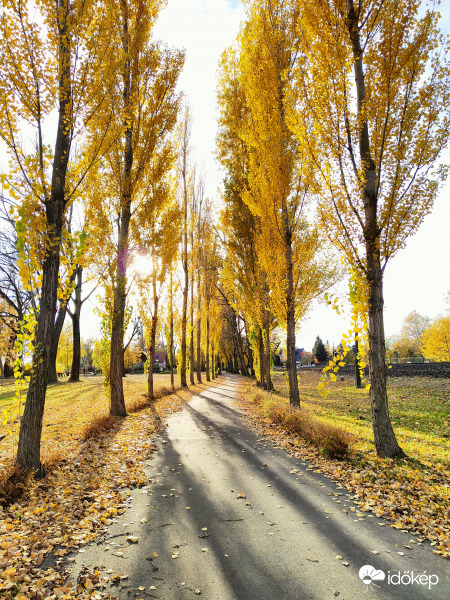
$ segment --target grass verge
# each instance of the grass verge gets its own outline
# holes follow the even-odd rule
[[[346,431],[331,424],[322,422],[315,418],[311,411],[295,409],[285,402],[281,402],[269,396],[264,398],[258,393],[253,395],[252,402],[258,404],[263,415],[269,422],[277,426],[290,435],[300,437],[307,443],[317,448],[321,454],[336,459],[348,458],[352,452],[353,436]]]

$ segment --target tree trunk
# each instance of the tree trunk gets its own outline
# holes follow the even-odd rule
[[[174,325],[173,302],[173,279],[172,266],[171,264],[170,279],[170,322],[169,345],[170,362],[171,382],[171,386],[173,392],[175,388],[174,381]]]
[[[251,347],[249,343],[248,348],[248,354],[249,370],[249,374],[250,378],[255,378],[254,363],[253,352]]]
[[[273,384],[271,378],[271,367],[270,344],[270,315],[268,310],[266,310],[265,319],[265,330],[264,351],[265,373],[266,380],[266,384],[265,389],[269,391],[273,391]]]
[[[57,312],[53,332],[52,342],[51,347],[49,353],[49,367],[47,383],[57,383],[58,379],[56,365],[57,356],[59,341],[62,330],[64,323],[67,310],[67,303],[61,304]]]
[[[111,395],[110,410],[110,414],[114,416],[125,417],[127,414],[125,404],[123,388],[124,353],[123,343],[124,339],[124,325],[126,301],[126,268],[129,225],[131,216],[131,197],[127,196],[124,200],[124,204],[122,208],[121,225],[119,235],[117,258],[116,278],[114,292],[114,299],[112,320],[111,337],[110,376],[110,391]]]
[[[156,279],[154,276],[153,281],[153,291],[154,305],[152,319],[151,323],[149,357],[148,386],[148,396],[150,400],[155,400],[154,391],[154,387],[153,366],[155,361],[156,343],[157,322],[158,318],[158,305],[159,299],[156,293]]]
[[[199,295],[198,302],[198,307],[197,330],[197,358],[196,362],[197,378],[197,383],[202,383],[201,372],[201,313],[201,309],[200,288],[197,295]]]
[[[70,66],[71,48],[68,26],[70,7],[69,0],[58,0],[58,16],[57,23],[59,44],[58,48],[59,70],[59,116],[54,155],[50,197],[45,200],[45,204],[48,242],[42,268],[42,286],[39,307],[39,316],[35,338],[33,358],[33,369],[30,379],[24,411],[20,425],[17,460],[20,466],[28,470],[34,470],[36,478],[46,475],[40,459],[40,445],[49,367],[49,355],[54,333],[54,326],[56,311],[61,238],[64,213],[66,205],[65,192],[66,176],[71,143],[71,125],[70,121],[71,99],[71,70]]]
[[[297,372],[295,349],[295,332],[294,307],[292,306],[288,309],[287,332],[287,366],[289,385],[289,400],[291,405],[300,408],[300,403]]]
[[[246,353],[247,355],[248,368],[247,366],[248,373],[248,377],[253,378],[255,377],[253,359],[253,353],[251,345],[249,341],[248,334],[248,327],[246,322],[244,319],[245,346],[244,349],[244,357]]]
[[[259,330],[259,340],[258,344],[259,356],[260,378],[259,385],[262,389],[266,389],[265,365],[264,350],[264,342],[263,337],[262,330]]]
[[[216,378],[214,358],[215,354],[214,349],[214,340],[213,338],[211,345],[211,359],[212,375],[212,379],[214,380]]]
[[[181,324],[181,354],[180,377],[180,385],[183,387],[187,387],[186,369],[187,357],[187,342],[186,338],[187,320],[187,310],[188,288],[188,282],[187,259],[182,266],[185,270],[185,285],[183,291],[182,321]]]
[[[208,304],[206,318],[206,380],[209,381],[211,380],[210,373],[210,329],[209,306],[209,302]]]
[[[235,329],[235,333],[236,345],[235,343],[237,357],[239,366],[237,372],[240,372],[243,376],[248,377],[248,371],[247,367],[245,363],[245,359],[242,340],[241,332],[239,331],[238,322],[238,315],[236,314],[234,319]]]
[[[379,457],[386,458],[404,457],[405,454],[397,442],[389,414],[386,382],[385,345],[383,310],[382,272],[379,261],[379,252],[373,251],[367,258],[368,263],[369,297],[369,367],[371,411],[375,445]]]
[[[58,379],[56,365],[57,356],[59,341],[65,320],[65,318],[70,298],[67,298],[59,307],[57,313],[54,326],[53,339],[49,355],[49,366],[48,383],[57,383]],[[72,284],[76,277],[77,270],[75,269],[70,279]]]
[[[200,227],[201,220],[199,211],[198,224],[197,230],[198,232],[198,250],[197,273],[197,296],[198,294],[197,305],[198,314],[197,321],[197,358],[196,362],[197,372],[197,382],[202,384],[201,371],[202,362],[201,357],[201,269],[202,261],[201,238],[201,225]]]
[[[76,271],[76,284],[74,298],[74,308],[73,312],[68,312],[72,320],[73,340],[73,354],[70,379],[69,377],[69,382],[78,382],[79,380],[81,359],[81,346],[80,323],[80,318],[82,303],[81,295],[82,287],[82,266],[77,264]]]
[[[189,351],[190,357],[190,381],[191,385],[195,385],[195,380],[194,376],[195,368],[195,354],[194,331],[194,267],[192,264],[191,292],[190,313],[190,347]],[[191,232],[191,251],[193,254],[193,235]]]
[[[378,456],[390,458],[406,456],[396,440],[389,414],[386,384],[385,345],[383,314],[383,274],[380,262],[379,236],[380,232],[377,220],[377,202],[375,164],[371,156],[368,121],[365,112],[365,104],[366,94],[363,67],[363,50],[360,43],[358,16],[355,11],[353,0],[347,0],[347,17],[346,22],[352,47],[357,99],[358,115],[360,119],[359,145],[361,162],[363,166],[362,178],[365,213],[365,224],[364,231],[367,267],[366,277],[369,290],[369,308],[368,312],[369,330],[369,365],[371,410],[375,444]]]
[[[283,212],[284,241],[285,247],[286,277],[286,303],[287,311],[286,316],[287,338],[286,344],[287,346],[287,367],[289,386],[289,399],[291,406],[300,407],[300,399],[299,394],[295,350],[295,304],[293,274],[292,249],[292,233],[289,224],[289,217],[285,206]]]
[[[187,309],[188,299],[189,277],[188,267],[187,244],[187,198],[185,198],[185,222],[183,258],[184,281],[182,311],[181,332],[181,354],[180,377],[180,385],[183,387],[187,387],[186,369],[187,357]]]
[[[362,388],[362,383],[360,370],[358,354],[359,352],[359,344],[357,339],[355,339],[355,371],[354,376],[355,388],[360,389]]]

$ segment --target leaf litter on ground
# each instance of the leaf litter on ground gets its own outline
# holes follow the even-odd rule
[[[5,600],[100,600],[111,597],[102,591],[102,580],[97,570],[83,573],[74,587],[67,583],[68,571],[64,557],[76,550],[82,551],[84,547],[106,531],[111,521],[126,510],[126,499],[131,488],[147,486],[149,480],[144,471],[144,464],[156,449],[155,434],[164,427],[164,419],[173,412],[181,410],[193,393],[220,382],[222,378],[167,395],[150,404],[145,399],[145,376],[131,376],[125,380],[126,405],[137,410],[124,419],[115,419],[112,428],[103,430],[83,441],[83,430],[96,415],[107,412],[107,403],[103,395],[101,380],[86,397],[77,393],[77,384],[62,385],[59,400],[49,402],[44,420],[43,456],[51,456],[46,477],[38,482],[30,476],[24,481],[22,494],[11,502],[3,502],[0,489],[0,597]],[[0,458],[0,462],[7,466],[9,458],[3,454]],[[139,541],[129,538],[129,544]]]

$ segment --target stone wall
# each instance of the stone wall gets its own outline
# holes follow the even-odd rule
[[[388,370],[388,377],[412,377],[416,376],[423,377],[450,378],[450,362],[441,362],[439,363],[417,363],[393,364],[391,369]],[[353,376],[355,366],[347,365],[339,369],[338,376]],[[301,371],[319,370],[324,367],[317,366],[315,367],[302,367]],[[365,372],[368,376],[368,369],[366,366]]]

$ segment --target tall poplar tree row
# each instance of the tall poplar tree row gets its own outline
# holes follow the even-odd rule
[[[164,294],[170,297],[171,291],[167,289],[171,273],[173,258],[176,253],[180,239],[181,223],[181,213],[177,203],[174,187],[168,172],[175,162],[175,153],[171,143],[168,143],[166,152],[160,154],[149,175],[149,184],[146,189],[145,200],[138,208],[134,225],[133,237],[139,249],[141,263],[146,264],[145,272],[137,273],[138,285],[135,291],[140,314],[143,322],[148,354],[148,398],[154,399],[154,387],[153,368],[156,350],[157,334],[161,319],[160,301]]]
[[[69,268],[64,281],[61,268],[61,245],[68,236],[66,221],[68,208],[81,189],[85,174],[102,152],[102,139],[78,160],[73,161],[72,144],[76,136],[83,137],[85,122],[96,121],[95,107],[100,107],[104,101],[99,84],[100,80],[108,83],[114,64],[109,15],[113,7],[106,1],[71,2],[64,0],[42,2],[32,8],[39,13],[39,23],[34,21],[26,0],[12,0],[3,5],[0,20],[2,42],[0,62],[0,134],[9,151],[12,167],[8,175],[1,177],[16,205],[20,273],[25,289],[40,289],[32,368],[25,407],[20,428],[17,460],[20,465],[41,476],[45,473],[40,460],[40,442],[52,343],[54,338],[57,299],[66,300],[71,288],[70,278],[74,265]],[[34,129],[36,144],[28,148],[19,133],[24,124]],[[45,135],[49,116],[57,113],[56,140],[47,140]],[[98,129],[108,130],[108,122],[97,122]]]
[[[407,237],[415,232],[431,209],[437,193],[447,174],[447,167],[437,162],[450,137],[450,83],[449,42],[438,30],[439,15],[433,5],[425,9],[419,0],[366,0],[356,3],[352,0],[292,0],[288,3],[297,9],[301,57],[295,72],[295,100],[288,120],[302,147],[307,149],[315,165],[315,183],[320,218],[325,231],[349,265],[357,269],[366,287],[368,323],[370,393],[373,429],[377,454],[382,457],[402,457],[404,453],[398,444],[390,421],[386,384],[385,341],[383,317],[383,276],[387,263],[405,244]]]
[[[243,200],[243,194],[248,190],[249,182],[250,148],[242,133],[248,126],[250,111],[239,75],[238,64],[239,56],[236,48],[229,48],[222,56],[219,74],[218,99],[220,108],[219,131],[217,138],[217,157],[226,171],[223,198],[225,205],[221,215],[220,227],[223,235],[223,244],[225,255],[220,275],[221,289],[228,302],[245,320],[249,337],[249,345],[253,350],[254,360],[252,365],[258,378],[258,384],[265,389],[271,389],[270,364],[270,343],[263,343],[265,339],[270,342],[270,334],[264,333],[271,321],[264,285],[265,274],[258,261],[257,244],[261,228],[259,216],[254,215]],[[239,308],[235,302],[235,298],[239,298]]]
[[[248,18],[238,39],[239,56],[234,66],[244,104],[237,111],[238,123],[227,124],[231,134],[235,131],[241,143],[233,150],[242,154],[242,146],[246,147],[247,159],[244,182],[241,188],[241,198],[253,215],[255,227],[254,249],[261,274],[264,305],[263,319],[259,326],[265,346],[264,364],[260,370],[265,376],[264,386],[270,389],[270,324],[274,318],[286,331],[287,367],[289,379],[290,403],[296,406],[300,404],[295,356],[295,334],[301,318],[309,308],[313,299],[325,290],[333,281],[332,270],[326,259],[319,257],[320,240],[318,230],[308,225],[306,214],[311,195],[310,164],[308,153],[302,151],[295,136],[287,124],[288,105],[291,100],[290,90],[298,52],[297,11],[281,0],[255,0],[247,3]],[[222,92],[222,99],[225,105],[230,105],[229,94]],[[233,59],[230,53],[230,64],[223,67],[233,68]],[[230,200],[234,191],[228,189]],[[246,112],[246,118],[242,118],[242,111]]]

